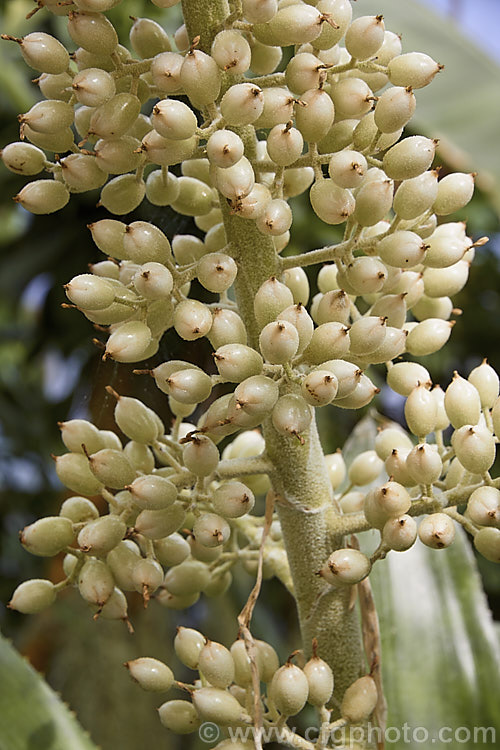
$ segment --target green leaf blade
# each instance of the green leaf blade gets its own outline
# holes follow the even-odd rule
[[[97,746],[91,740],[69,709],[35,669],[18,653],[6,639],[0,636],[0,750],[97,750]]]
[[[404,553],[391,552],[385,561],[377,563],[371,576],[375,599],[381,622],[384,683],[389,707],[389,726],[402,727],[406,721],[412,727],[426,727],[430,737],[437,737],[441,727],[450,727],[453,731],[464,726],[472,731],[478,727],[491,728],[497,735],[500,730],[498,711],[498,695],[500,691],[500,651],[494,626],[471,548],[462,529],[458,528],[454,544],[445,551],[436,551],[425,547],[418,541],[412,549]],[[472,742],[464,747],[476,747]]]

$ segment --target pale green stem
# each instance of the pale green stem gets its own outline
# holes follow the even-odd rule
[[[178,441],[179,437],[180,428],[183,420],[182,416],[176,416],[172,429],[172,441],[174,445],[169,447],[177,447],[176,445]]]
[[[177,442],[179,429],[182,422],[182,417],[177,416],[175,419],[174,425],[172,429],[172,437],[163,436],[158,439],[160,443],[163,443],[169,448],[179,455],[182,454],[182,446]]]
[[[324,750],[327,746],[329,741],[330,733],[328,729],[330,722],[331,711],[322,706],[319,710],[320,726],[320,733],[318,739],[316,743],[316,750]]]
[[[232,244],[232,255],[238,266],[238,272],[234,286],[239,313],[245,323],[248,333],[249,345],[257,348],[260,331],[255,319],[254,308],[254,295],[263,282],[277,273],[278,269],[278,258],[271,238],[258,232],[254,221],[232,215],[226,201],[222,198],[221,207],[228,241]]]
[[[260,474],[270,474],[273,470],[273,465],[266,457],[257,456],[257,457],[226,459],[220,461],[216,473],[219,478],[224,479],[247,475]]]
[[[289,268],[309,266],[332,261],[341,258],[351,247],[353,243],[352,239],[335,245],[330,245],[298,255],[290,256],[281,259],[281,269],[285,270]]]
[[[368,155],[369,154],[365,154],[365,157],[368,163],[372,166],[374,166],[378,168],[382,168],[383,164],[384,163],[380,160]]]
[[[328,70],[328,76],[329,78],[340,73],[349,71],[356,67],[356,60],[352,57],[351,60],[346,63],[334,66]]]
[[[161,441],[156,441],[152,446],[155,453],[158,457],[164,464],[172,467],[178,472],[182,472],[183,467],[172,454],[165,445],[160,442]]]
[[[294,162],[286,167],[289,169],[294,169],[299,167],[312,166],[313,164],[313,160],[311,151],[308,151],[307,153],[300,157]],[[262,159],[256,161],[254,164],[254,168],[264,172],[271,172],[276,171],[277,167],[276,163],[268,159]],[[329,153],[316,154],[315,159],[318,164],[328,164],[334,154],[334,152]]]
[[[446,459],[444,458],[445,450],[444,442],[443,437],[443,431],[441,430],[436,430],[435,433],[435,441],[438,448],[438,451],[442,459],[443,463],[444,463]]]
[[[267,451],[277,470],[271,477],[274,489],[283,499],[283,504],[277,505],[295,591],[305,653],[310,655],[313,637],[318,639],[318,652],[331,666],[334,671],[339,697],[362,671],[362,656],[358,617],[350,602],[350,590],[332,590],[325,594],[324,581],[317,574],[333,550],[343,546],[343,535],[332,537],[329,519],[334,513],[330,485],[315,421],[304,435],[303,446],[295,437],[284,437],[276,432],[269,421],[264,427]]]
[[[113,301],[121,304],[135,309],[139,307],[145,307],[147,304],[146,300],[143,299],[131,300],[129,298],[116,294]]]
[[[115,500],[114,496],[110,491],[105,488],[103,488],[102,492],[101,490],[101,495],[105,501],[115,509],[119,509],[120,507],[119,503]]]
[[[443,512],[457,522],[460,523],[469,534],[474,537],[478,530],[476,526],[456,510],[456,507],[451,507],[443,510]]]
[[[382,73],[387,74],[387,66],[380,65],[373,61],[358,61],[355,66],[360,70],[364,72],[378,72]]]
[[[381,542],[370,558],[370,561],[372,565],[377,561],[385,558],[390,549],[385,543]]]
[[[80,571],[85,563],[86,557],[83,553],[78,558],[74,567],[71,573],[64,579],[58,583],[54,585],[54,590],[58,592],[66,588],[75,582],[78,578]],[[73,554],[73,551],[68,547],[68,553]]]
[[[153,58],[150,58],[139,62],[135,61],[131,63],[123,63],[116,69],[110,74],[115,78],[127,76],[132,76],[137,77],[149,71],[150,70]]]
[[[209,53],[215,35],[221,27],[225,20],[230,14],[230,8],[227,0],[182,0],[182,6],[184,19],[189,40],[193,40],[197,36],[201,37],[197,48],[208,53]]]
[[[286,744],[287,746],[301,750],[314,750],[315,747],[313,743],[305,739],[291,730],[286,725],[282,727],[276,727],[277,739],[280,743]],[[266,721],[265,724],[269,724]]]
[[[277,72],[279,73],[269,74],[255,77],[249,80],[260,87],[283,86],[285,85],[285,74],[282,72]]]
[[[417,516],[437,511],[448,512],[449,509],[466,502],[474,490],[482,486],[482,482],[477,484],[457,487],[442,493],[439,499],[431,497],[422,497],[412,502],[408,515]],[[371,529],[371,527],[362,511],[343,515],[339,515],[332,510],[328,515],[328,523],[332,536],[347,536]],[[494,480],[492,486],[500,487],[500,480]],[[462,520],[456,518],[462,525]],[[454,517],[452,513],[447,514]]]
[[[368,147],[361,152],[364,154],[371,154],[376,152],[376,148],[382,134],[380,130],[377,128],[375,135],[374,135],[372,140]]]

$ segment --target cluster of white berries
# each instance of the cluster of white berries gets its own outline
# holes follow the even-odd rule
[[[166,664],[151,657],[144,657],[125,663],[132,677],[145,691],[166,692],[175,686],[190,693],[190,700],[176,699],[165,702],[158,709],[161,723],[168,729],[178,734],[188,734],[198,730],[202,722],[213,722],[223,729],[240,726],[252,726],[252,717],[248,711],[248,691],[252,685],[252,663],[243,639],[236,640],[229,649],[222,644],[209,640],[198,631],[191,628],[179,627],[174,642],[176,656],[189,670],[198,670],[199,678],[189,685],[175,681],[173,672]],[[329,665],[316,654],[316,644],[313,644],[313,655],[307,662],[301,653],[295,654],[281,667],[275,649],[265,641],[256,640],[254,644],[255,652],[255,665],[260,683],[265,685],[266,695],[260,697],[264,728],[278,727],[286,719],[299,713],[307,704],[323,710],[331,699],[334,689],[334,676]],[[369,718],[377,705],[378,693],[374,679],[368,674],[353,682],[339,704],[343,724],[357,724]],[[223,740],[214,750],[232,748],[246,750],[255,746],[251,742],[239,744],[234,740]],[[292,662],[294,656],[301,666]]]
[[[39,579],[23,582],[14,593],[9,606],[25,613],[34,613],[52,604],[59,590],[72,585],[77,586],[82,597],[104,617],[127,620],[127,602],[123,592],[137,591],[143,595],[146,605],[151,596],[168,608],[181,609],[193,605],[203,593],[208,596],[221,596],[232,582],[231,567],[240,561],[250,573],[255,571],[262,528],[258,518],[247,518],[255,503],[254,491],[264,492],[270,487],[266,476],[249,476],[245,482],[232,480],[220,481],[216,473],[219,466],[219,451],[210,437],[197,433],[194,425],[179,421],[168,436],[158,415],[137,399],[121,396],[108,386],[108,390],[116,399],[115,422],[129,440],[124,446],[115,432],[98,429],[89,421],[74,419],[60,424],[62,439],[69,452],[55,458],[57,476],[75,495],[63,501],[59,516],[44,517],[24,528],[20,536],[23,546],[32,554],[47,557],[66,552],[63,565],[66,578],[58,584]],[[224,451],[221,467],[230,460],[261,453],[264,440],[258,432],[245,432]],[[278,522],[265,548],[269,556],[267,575],[274,575],[276,567],[285,565]],[[91,498],[100,494],[108,505],[108,513],[102,516]]]
[[[431,168],[436,143],[419,136],[397,141],[415,109],[414,90],[429,84],[441,67],[423,53],[402,54],[400,38],[385,29],[382,16],[353,19],[349,0],[322,0],[315,6],[303,3],[243,2],[240,17],[215,35],[209,55],[188,40],[184,26],[175,35],[176,53],[166,32],[149,18],[134,19],[129,41],[139,63],[120,44],[111,22],[100,12],[117,3],[78,3],[57,8],[68,16],[68,32],[78,48],[72,58],[58,40],[38,31],[18,41],[27,63],[42,73],[38,83],[47,98],[20,117],[22,142],[7,145],[1,155],[8,169],[29,176],[47,168],[55,179],[30,182],[15,199],[37,214],[59,210],[71,193],[102,187],[101,204],[114,214],[125,214],[137,207],[145,195],[154,203],[193,217],[204,238],[178,234],[171,241],[154,225],[139,221],[128,225],[109,218],[90,225],[96,244],[108,258],[67,284],[68,298],[94,323],[110,327],[105,355],[126,363],[154,356],[165,331],[172,326],[185,341],[207,336],[216,350],[215,361],[222,380],[239,383],[250,376],[269,375],[270,367],[295,367],[302,394],[275,409],[275,427],[296,435],[310,422],[310,408],[333,402],[343,408],[366,406],[378,390],[364,371],[370,365],[390,361],[406,352],[419,356],[440,350],[451,333],[452,298],[465,284],[475,247],[461,222],[437,226],[437,217],[455,212],[471,200],[474,176],[456,173],[440,180]],[[261,354],[249,348],[245,328],[227,294],[238,274],[237,249],[225,229],[226,202],[233,216],[255,221],[258,231],[271,237],[276,249],[276,274],[261,286],[254,299]],[[278,258],[289,240],[292,215],[287,199],[308,190],[313,211],[327,224],[346,223],[345,241],[324,256],[336,262],[323,267],[318,277],[319,290],[307,311],[309,284],[304,270]],[[245,414],[239,394],[228,409],[218,409],[218,420],[249,428],[262,421]],[[210,305],[186,298],[194,277],[220,300]],[[291,44],[297,48],[284,73],[273,73],[281,60],[281,47]],[[267,137],[246,144],[244,130],[250,124]],[[206,119],[200,128],[194,111],[177,97],[184,94]],[[209,397],[204,386],[189,394],[193,405]],[[42,148],[69,155],[48,162]],[[143,102],[157,100],[149,117],[140,113]],[[276,399],[270,395],[261,411],[267,414]],[[181,177],[167,170],[181,163]],[[242,75],[258,75],[241,83]]]
[[[268,492],[273,469],[259,425],[279,434],[284,450],[301,450],[317,407],[362,408],[379,390],[367,373],[371,366],[386,365],[388,385],[406,398],[405,415],[410,434],[394,424],[380,431],[373,446],[346,467],[340,451],[326,457],[333,497],[348,535],[372,527],[380,531],[380,545],[370,557],[352,546],[334,550],[318,572],[328,592],[360,583],[387,552],[408,550],[418,539],[437,550],[452,544],[457,520],[473,535],[476,548],[488,559],[500,562],[500,482],[490,476],[500,429],[499,377],[486,362],[442,391],[422,365],[399,358],[435,353],[447,342],[454,324],[452,297],[465,286],[476,246],[462,222],[441,220],[466,206],[474,191],[474,175],[458,173],[442,177],[432,168],[437,142],[421,136],[400,138],[416,107],[415,91],[429,84],[442,67],[424,53],[403,53],[400,37],[385,29],[382,15],[353,18],[350,0],[235,0],[229,16],[209,39],[191,38],[183,24],[171,40],[160,24],[146,18],[133,19],[128,51],[104,13],[121,0],[38,0],[37,5],[66,18],[74,53],[43,31],[16,40],[28,65],[40,73],[37,83],[45,99],[20,116],[20,141],[2,149],[3,164],[17,174],[31,176],[47,171],[52,178],[30,181],[14,199],[35,214],[53,213],[67,204],[70,194],[100,189],[100,206],[123,217],[146,200],[193,218],[200,235],[179,234],[169,238],[150,222],[103,219],[88,226],[104,258],[65,285],[69,302],[108,335],[103,357],[132,364],[156,355],[162,336],[171,328],[187,343],[206,337],[214,350],[212,374],[187,361],[173,360],[136,373],[151,375],[176,418],[170,430],[144,403],[108,390],[116,398],[115,421],[128,442],[81,419],[60,424],[67,453],[56,458],[57,475],[75,495],[64,501],[59,516],[42,518],[24,529],[20,539],[27,550],[42,557],[64,553],[64,581],[30,580],[17,587],[9,606],[29,614],[48,607],[61,589],[74,584],[99,616],[128,621],[126,592],[137,592],[175,610],[193,605],[201,595],[218,596],[228,589],[236,562],[255,575],[261,553],[263,577],[275,575],[293,590],[279,522],[250,514],[257,495]],[[169,700],[159,708],[161,723],[180,734],[195,731],[203,720],[225,727],[253,724],[248,699],[253,667],[242,638],[228,648],[182,627],[174,643],[179,660],[200,675],[187,689],[192,700]],[[316,655],[300,666],[280,663],[271,645],[255,641],[256,665],[268,693],[261,706],[264,724],[281,726],[308,703],[326,711],[334,691],[332,669]],[[327,225],[345,225],[343,242],[283,259],[293,228],[289,199],[307,192],[313,212]],[[374,678],[365,674],[335,700],[344,723],[368,720],[378,700]],[[147,690],[168,691],[176,682],[168,666],[146,656],[127,664],[133,677]],[[252,275],[241,249],[248,235],[265,272]],[[195,278],[215,298],[209,303],[188,297]],[[322,264],[312,301],[305,265]],[[237,307],[246,283],[252,287],[252,303]],[[294,45],[294,54],[281,72],[282,48]],[[212,399],[218,384],[234,384],[234,390]],[[109,507],[103,516],[91,498],[100,495]],[[177,0],[152,0],[160,9],[174,6]],[[221,454],[220,440],[240,432]],[[447,446],[442,433],[451,425],[454,431]]]
[[[448,339],[452,328],[453,301],[441,292],[455,293],[464,285],[474,249],[460,222],[442,225],[449,234],[434,230],[427,247],[413,232],[396,231],[379,242],[381,259],[358,255],[345,271],[334,264],[323,266],[318,276],[319,293],[314,297],[308,312],[309,280],[300,266],[286,268],[280,279],[271,276],[257,291],[254,300],[254,315],[260,331],[259,352],[249,346],[245,325],[226,294],[237,276],[237,263],[224,249],[228,247],[223,224],[215,225],[216,235],[208,232],[204,242],[193,235],[175,235],[171,244],[163,232],[150,222],[138,221],[129,224],[105,218],[90,225],[93,239],[109,259],[91,265],[92,272],[75,277],[65,286],[68,299],[94,323],[108,326],[109,335],[104,356],[123,362],[136,362],[156,354],[163,333],[172,327],[187,342],[206,336],[214,348],[214,361],[219,375],[211,377],[191,364],[174,361],[160,365],[151,372],[159,388],[169,395],[173,413],[186,417],[211,394],[212,385],[223,382],[238,383],[233,399],[219,398],[199,426],[212,432],[210,425],[217,426],[216,436],[259,425],[273,408],[275,428],[294,435],[307,428],[311,417],[309,406],[323,406],[330,403],[349,409],[365,406],[379,390],[363,371],[373,364],[389,362],[404,353],[422,355],[438,351]],[[467,273],[457,280],[448,266],[405,271],[405,258],[412,256],[412,262],[432,251],[449,256],[450,252],[469,256],[457,262]],[[278,384],[289,367],[300,386],[300,394],[279,398]],[[220,300],[207,304],[187,297],[194,277]],[[288,421],[292,404],[297,412],[297,424]],[[409,307],[416,320],[406,321]],[[377,292],[390,281],[390,289]]]
[[[409,430],[419,441],[415,445],[409,433],[393,422],[379,429],[373,448],[357,455],[347,468],[340,450],[326,457],[332,489],[344,515],[363,513],[367,526],[380,531],[381,542],[372,559],[355,549],[335,550],[319,573],[331,585],[351,585],[369,575],[372,563],[390,550],[405,551],[414,544],[418,536],[424,544],[434,549],[443,549],[451,545],[455,537],[455,521],[463,525],[473,537],[476,549],[491,562],[500,562],[500,480],[491,478],[489,471],[495,460],[500,424],[499,376],[487,362],[483,361],[464,379],[457,372],[446,390],[433,386],[429,373],[422,365],[414,362],[400,362],[389,368],[387,382],[398,393],[406,397],[405,414]],[[446,446],[443,434],[451,426],[453,430]],[[414,517],[429,513],[417,524]],[[466,506],[463,514],[457,512],[456,506]]]

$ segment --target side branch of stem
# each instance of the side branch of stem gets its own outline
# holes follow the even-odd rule
[[[224,479],[240,476],[245,476],[255,474],[270,474],[274,471],[274,466],[269,460],[262,456],[257,457],[225,459],[220,461],[216,472],[219,478]]]

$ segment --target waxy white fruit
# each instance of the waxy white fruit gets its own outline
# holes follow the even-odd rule
[[[304,672],[298,667],[289,662],[278,669],[273,676],[270,687],[270,692],[274,703],[279,712],[286,716],[292,716],[300,712],[306,703],[309,691],[309,686],[307,678]]]
[[[142,657],[132,661],[126,662],[125,665],[129,671],[132,678],[145,690],[155,692],[161,692],[168,691],[174,682],[174,676],[170,668],[162,662],[156,659],[149,657]]]
[[[420,539],[425,545],[435,549],[442,549],[451,545],[455,536],[455,528],[454,523],[450,517],[443,513],[433,513],[420,522],[418,529],[418,534]]]
[[[30,579],[20,584],[14,592],[10,601],[7,606],[24,614],[35,614],[49,607],[56,600],[56,593],[54,585],[51,581],[43,579]]]
[[[371,563],[367,556],[358,550],[346,548],[337,550],[330,555],[326,563],[319,573],[328,583],[334,586],[353,585],[367,577],[371,569]]]
[[[354,682],[347,689],[342,700],[340,711],[342,716],[347,719],[352,723],[359,723],[368,719],[374,710],[378,700],[378,692],[375,682],[371,676],[365,675]]]

